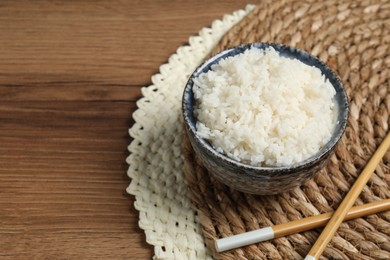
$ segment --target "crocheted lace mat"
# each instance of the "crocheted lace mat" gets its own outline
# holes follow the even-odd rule
[[[213,179],[208,173],[194,153],[185,135],[183,139],[185,172],[185,176],[192,201],[196,208],[205,241],[213,256],[220,259],[302,259],[308,252],[320,233],[320,229],[308,231],[217,254],[214,248],[215,239],[319,214],[334,211],[342,200],[365,165],[389,130],[390,98],[390,3],[383,1],[330,1],[321,2],[283,1],[264,1],[224,35],[210,55],[236,45],[253,42],[274,42],[287,44],[304,50],[318,57],[329,65],[340,77],[345,87],[350,100],[350,115],[346,131],[330,161],[317,177],[299,188],[274,196],[258,196],[245,194],[231,189]],[[324,252],[321,259],[390,259],[390,211],[344,222]],[[370,202],[390,198],[390,152],[389,150],[354,205],[359,205]]]
[[[160,72],[152,77],[153,85],[142,88],[142,97],[137,103],[138,108],[133,114],[134,124],[129,131],[133,140],[129,146],[130,156],[126,159],[129,165],[128,174],[132,181],[126,191],[135,196],[134,206],[139,212],[139,225],[145,232],[146,242],[154,246],[154,259],[211,259],[211,252],[206,247],[199,222],[200,222],[190,198],[183,172],[183,158],[181,134],[182,130],[181,101],[184,86],[189,76],[216,45],[224,34],[251,11],[255,6],[248,5],[244,10],[238,10],[232,14],[226,15],[220,20],[215,20],[210,27],[201,29],[198,35],[189,37],[189,45],[179,47],[176,53],[171,56],[167,64],[161,65]]]

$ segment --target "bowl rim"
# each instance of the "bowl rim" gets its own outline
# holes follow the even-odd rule
[[[282,44],[265,42],[254,42],[256,43],[243,44],[230,48],[224,50],[209,58],[200,64],[190,76],[184,88],[182,99],[182,110],[185,127],[194,137],[205,149],[207,153],[216,157],[230,164],[243,169],[249,175],[253,177],[265,177],[260,173],[273,172],[278,172],[279,174],[295,172],[312,165],[316,163],[332,151],[341,138],[345,131],[349,116],[349,105],[348,96],[340,79],[336,73],[317,57],[307,52],[294,47]],[[218,63],[222,58],[235,56],[253,47],[255,48],[264,49],[268,47],[272,47],[278,50],[286,50],[293,54],[296,59],[306,64],[301,58],[304,56],[318,64],[317,69],[318,67],[327,80],[332,81],[329,77],[325,75],[325,72],[329,73],[333,78],[335,84],[331,83],[336,91],[335,95],[341,95],[345,108],[344,110],[339,109],[337,113],[337,119],[340,118],[343,120],[335,123],[340,124],[340,128],[334,129],[329,141],[316,153],[308,158],[296,164],[283,166],[255,166],[238,161],[226,155],[216,151],[209,142],[197,135],[196,130],[196,120],[193,125],[189,113],[193,113],[194,101],[190,111],[187,109],[193,86],[193,79],[199,76],[207,66],[211,66]],[[234,55],[229,55],[232,51]],[[239,51],[234,53],[235,49]],[[257,172],[252,174],[253,170]],[[197,119],[193,114],[193,118]]]

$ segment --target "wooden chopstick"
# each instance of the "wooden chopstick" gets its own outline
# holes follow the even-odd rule
[[[383,141],[355,182],[354,184],[342,202],[329,221],[319,237],[309,252],[305,259],[306,260],[315,260],[319,259],[319,258],[329,242],[332,238],[334,234],[337,230],[345,217],[347,213],[352,206],[366,184],[370,178],[386,152],[390,145],[390,134],[389,132]]]
[[[297,233],[305,231],[324,226],[332,216],[333,212],[322,214],[285,223],[248,232],[216,240],[215,245],[217,251],[221,252],[240,247],[256,243]],[[386,199],[354,207],[349,210],[344,220],[345,221],[352,219],[377,213],[383,211],[390,210],[390,199]]]

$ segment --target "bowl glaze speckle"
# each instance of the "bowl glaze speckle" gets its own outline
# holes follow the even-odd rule
[[[345,131],[349,113],[348,98],[340,80],[332,70],[326,65],[315,57],[301,50],[291,47],[279,44],[267,43],[254,43],[239,46],[226,50],[212,57],[199,66],[191,76],[186,84],[183,95],[182,106],[185,128],[192,146],[194,150],[210,173],[219,181],[237,190],[247,193],[262,195],[268,195],[280,193],[289,190],[302,184],[313,177],[325,164],[333,153],[336,145]],[[196,119],[193,113],[195,102],[192,88],[194,84],[193,79],[210,70],[212,65],[218,64],[221,59],[237,55],[250,48],[264,49],[271,46],[282,56],[297,59],[306,64],[319,68],[336,90],[335,99],[337,110],[337,123],[333,133],[329,142],[320,149],[316,154],[301,162],[290,166],[274,167],[262,167],[245,164],[230,158],[223,154],[217,152],[208,141],[203,139],[196,134]]]

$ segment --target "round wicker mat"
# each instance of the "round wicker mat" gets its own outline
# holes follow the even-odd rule
[[[308,252],[311,246],[319,235],[320,230],[313,230],[253,245],[219,254],[214,251],[214,239],[331,211],[337,207],[367,162],[389,130],[390,98],[390,1],[321,1],[264,1],[225,35],[210,55],[236,45],[253,42],[273,42],[287,44],[304,50],[318,57],[329,65],[340,77],[347,91],[350,101],[350,116],[347,129],[331,160],[327,166],[317,177],[300,188],[274,196],[254,196],[232,190],[210,177],[194,153],[185,135],[183,140],[184,145],[185,174],[194,205],[196,206],[207,246],[213,251],[216,258],[223,259],[302,259]],[[323,254],[323,258],[336,259],[390,259],[390,211],[344,222]],[[356,202],[357,205],[383,199],[390,198],[390,152],[388,152]]]

